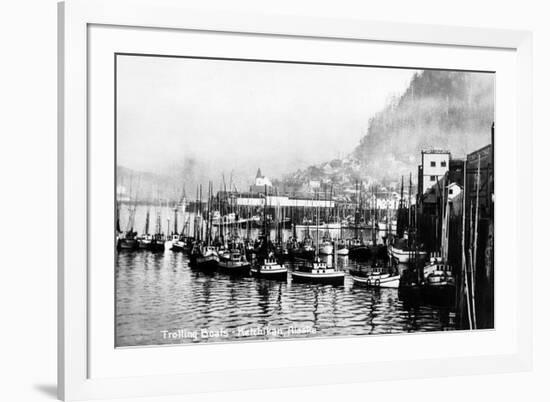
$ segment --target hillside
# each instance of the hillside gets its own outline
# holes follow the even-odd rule
[[[340,161],[331,161],[290,174],[283,179],[284,182],[293,183],[310,180],[328,180],[332,177],[339,177],[347,181],[358,179],[369,181],[395,181],[402,175],[416,174],[422,150],[434,148],[450,150],[454,157],[462,157],[467,153],[490,143],[490,130],[494,117],[494,76],[490,74],[443,71],[424,71],[414,75],[408,88],[402,95],[391,100],[388,105],[369,120],[367,132],[358,145],[348,156]],[[327,164],[341,166],[341,168],[329,169],[329,175],[325,172]]]

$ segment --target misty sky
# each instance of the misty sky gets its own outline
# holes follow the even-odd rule
[[[183,168],[191,166],[203,177],[219,178],[223,172],[228,176],[232,170],[238,184],[250,184],[259,166],[267,176],[275,177],[347,154],[352,151],[367,130],[369,118],[387,104],[391,97],[400,95],[408,86],[414,70],[379,68],[328,66],[255,62],[128,56],[117,56],[117,164],[131,169],[156,173],[181,172]]]

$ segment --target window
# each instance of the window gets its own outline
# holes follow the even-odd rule
[[[452,195],[453,193],[453,189],[449,189],[449,195]]]
[[[441,163],[441,167],[446,167],[447,165],[446,161],[442,161]]]
[[[431,161],[430,164],[431,167],[435,167],[436,166],[436,162],[435,161]]]
[[[435,182],[436,180],[436,176],[430,176],[430,181]]]

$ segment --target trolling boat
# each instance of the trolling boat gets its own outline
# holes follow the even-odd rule
[[[286,280],[287,276],[288,270],[286,266],[277,262],[273,253],[271,251],[261,264],[255,265],[250,270],[252,274],[262,278],[269,279],[273,279]]]
[[[344,285],[345,273],[337,269],[337,258],[336,251],[333,247],[334,254],[332,266],[328,266],[326,262],[322,261],[319,256],[319,244],[318,240],[319,236],[319,207],[317,207],[317,223],[316,227],[317,245],[315,249],[315,257],[313,262],[305,261],[297,267],[297,269],[291,272],[291,277],[294,282],[302,282],[327,284]]]
[[[120,228],[120,219],[119,206],[117,202],[117,226],[116,230],[117,232],[116,247],[118,251],[125,250],[136,250],[138,247],[137,233],[134,229],[135,215],[137,204],[135,203],[129,206],[129,216],[126,230],[123,234]]]
[[[164,234],[162,233],[157,233],[153,235],[148,249],[153,252],[161,252],[165,250],[165,245],[166,239]]]
[[[380,288],[398,288],[400,279],[399,274],[391,272],[386,267],[370,267],[365,270],[349,270],[354,283],[362,284],[369,286]]]
[[[215,248],[215,247],[209,245],[205,245],[199,248],[199,253],[195,256],[194,261],[194,266],[199,269],[208,270],[213,270],[217,268],[219,260],[219,257]]]
[[[371,257],[370,251],[366,244],[359,238],[349,239],[348,243],[349,255],[353,258],[359,260],[366,260]]]
[[[392,262],[403,264],[411,264],[409,263],[419,264],[427,259],[427,252],[419,249],[414,237],[410,237],[409,235],[416,233],[415,224],[416,226],[416,219],[413,223],[411,209],[412,175],[409,179],[409,198],[408,207],[405,206],[403,194],[404,185],[402,176],[401,193],[399,204],[397,220],[396,238],[387,248],[387,254]]]
[[[217,266],[220,272],[226,273],[232,275],[240,275],[248,273],[250,269],[251,265],[247,259],[245,254],[238,249],[233,249],[233,250],[225,252],[219,255],[219,259],[217,262]]]
[[[406,264],[414,260],[425,260],[427,257],[427,252],[410,247],[406,243],[406,239],[400,239],[393,244],[387,247],[387,252],[388,256],[391,260],[402,264]]]
[[[339,271],[333,266],[329,267],[326,262],[321,261],[317,256],[313,262],[305,262],[303,265],[299,266],[297,270],[291,272],[291,277],[294,282],[301,282],[314,283],[327,284],[344,285],[345,272]]]
[[[220,256],[215,246],[211,245],[212,229],[212,218],[213,214],[211,213],[212,189],[212,184],[209,183],[207,208],[206,233],[205,232],[206,240],[202,241],[203,230],[199,230],[198,235],[199,239],[194,242],[189,255],[192,268],[193,267],[203,270],[214,270],[217,268],[220,261]],[[202,187],[201,189],[200,203],[201,207],[200,215],[202,216]]]
[[[151,237],[150,242],[148,242],[148,250],[155,252],[160,252],[164,251],[165,247],[166,238],[163,232],[162,234],[161,216],[160,207],[157,211],[155,230],[155,233]]]
[[[300,247],[298,241],[297,241],[295,236],[294,235],[290,237],[289,238],[286,243],[286,249],[289,255],[295,255],[299,248]],[[293,224],[293,228],[295,227]]]
[[[183,252],[189,249],[187,239],[182,235],[178,234],[174,234],[172,235],[171,244],[171,250],[174,251],[179,252]]]
[[[273,246],[270,241],[270,231],[267,225],[266,215],[267,209],[267,190],[265,190],[266,200],[264,203],[263,224],[263,233],[259,240],[260,242],[257,250],[261,263],[252,265],[251,273],[256,276],[268,279],[277,279],[286,280],[288,271],[286,266],[278,262],[275,257],[275,253],[273,249]],[[282,235],[278,234],[277,238],[282,239]]]
[[[299,246],[295,248],[289,249],[289,251],[293,257],[301,258],[310,260],[314,258],[315,254],[315,249],[312,238],[307,235],[306,236]]]
[[[454,290],[455,286],[455,279],[452,270],[452,268],[443,261],[442,257],[431,257],[429,263],[424,268],[424,279],[425,277],[424,285],[433,289],[446,290]]]
[[[121,251],[122,250],[134,250],[138,248],[137,232],[131,230],[126,232],[122,235],[117,238],[117,250]]]
[[[152,240],[153,236],[150,234],[147,233],[137,238],[138,244],[138,248],[141,250],[149,250]]]
[[[153,236],[149,233],[150,217],[150,211],[148,207],[146,214],[146,218],[144,230],[143,235],[142,235],[137,238],[138,244],[138,248],[142,250],[148,250],[150,247],[152,240]]]
[[[445,206],[442,210],[441,241],[439,254],[432,254],[428,263],[423,269],[423,276],[424,280],[422,288],[423,296],[428,300],[442,302],[450,304],[454,302],[456,293],[456,283],[452,268],[447,262],[448,260],[449,242],[450,208],[449,202],[445,200],[446,196],[444,192],[443,199]]]
[[[193,246],[194,238],[186,236],[186,230],[189,225],[189,220],[187,220],[180,234],[176,233],[172,234],[171,250],[177,252],[186,252],[190,251]]]

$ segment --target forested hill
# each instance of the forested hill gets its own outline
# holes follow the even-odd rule
[[[369,176],[381,179],[391,173],[392,176],[416,171],[421,151],[429,148],[447,149],[456,157],[460,157],[489,143],[491,127],[494,117],[494,75],[489,73],[472,73],[426,70],[413,76],[410,85],[403,95],[395,99],[381,111],[370,119],[367,132],[352,154]]]

